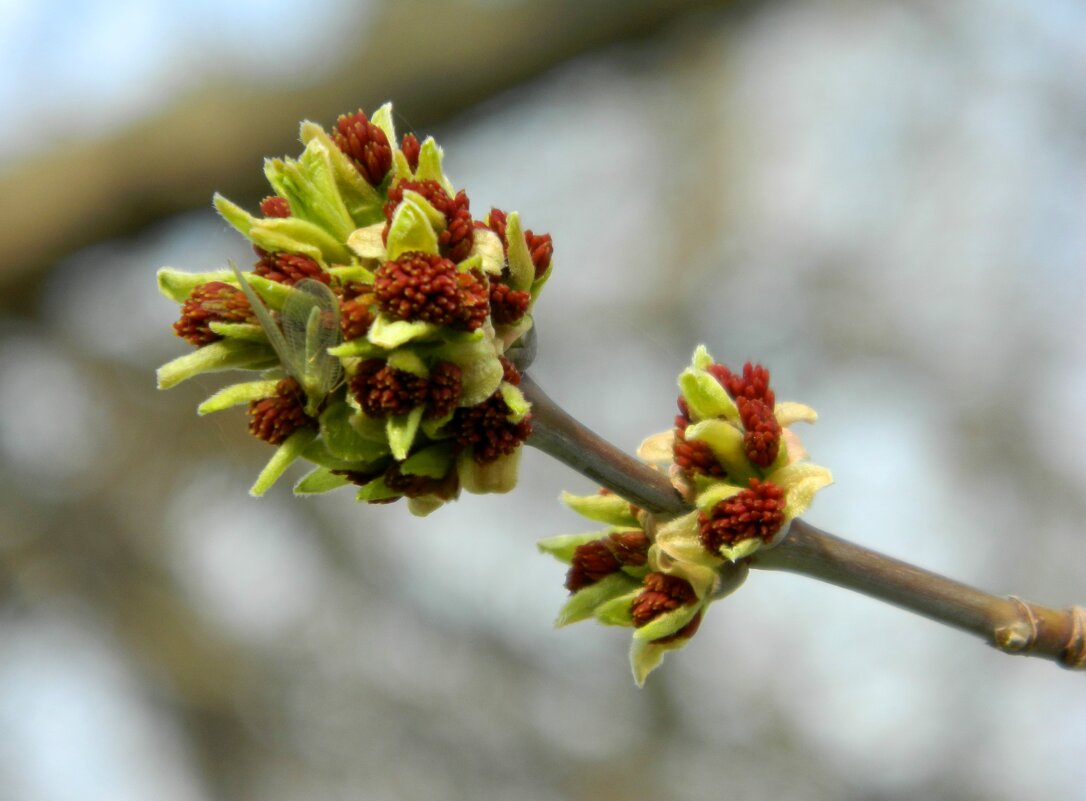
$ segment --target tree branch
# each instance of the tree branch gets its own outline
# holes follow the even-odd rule
[[[795,520],[783,541],[775,547],[761,550],[749,559],[749,568],[794,572],[851,589],[980,636],[1003,652],[1050,658],[1071,669],[1086,669],[1086,609],[1076,606],[1057,610],[1024,601],[1016,597],[999,597],[848,542],[799,520]],[[692,509],[661,473],[627,455],[575,420],[545,394],[526,374],[520,387],[533,406],[533,433],[528,443],[646,510],[664,517],[675,517]]]

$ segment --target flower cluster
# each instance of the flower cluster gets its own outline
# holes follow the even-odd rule
[[[674,486],[693,508],[689,513],[663,522],[614,494],[564,498],[574,511],[610,527],[602,532],[557,537],[542,541],[539,548],[569,565],[565,587],[572,593],[558,616],[558,626],[593,617],[604,624],[629,626],[634,629],[631,663],[639,685],[668,651],[683,647],[698,629],[709,603],[737,589],[745,578],[749,559],[760,549],[777,544],[786,534],[790,523],[809,506],[816,492],[833,481],[828,469],[805,461],[806,453],[789,426],[796,421],[814,422],[815,411],[799,403],[777,403],[765,368],[747,363],[740,374],[714,362],[703,346],[696,349],[692,364],[679,378],[681,393],[674,429],[646,439],[638,455],[666,470]]]
[[[230,369],[257,371],[260,377],[225,387],[198,408],[202,414],[248,403],[251,433],[278,448],[251,491],[261,495],[300,457],[315,466],[295,487],[297,493],[319,493],[349,484],[359,485],[358,500],[381,503],[407,496],[412,511],[424,515],[464,489],[476,492],[509,491],[516,482],[519,447],[531,432],[530,407],[517,386],[521,376],[509,357],[532,327],[531,307],[551,272],[551,237],[523,230],[518,215],[493,209],[482,219],[473,218],[467,193],[455,190],[442,168],[442,152],[431,137],[421,142],[411,133],[398,140],[387,103],[369,117],[361,111],[340,116],[330,133],[311,121],[301,124],[302,155],[265,161],[265,173],[275,194],[263,199],[255,216],[219,195],[213,203],[221,216],[251,242],[257,258],[251,270],[225,269],[193,275],[166,268],[159,271],[159,289],[182,306],[175,332],[199,349],[161,367],[158,386],[165,389],[201,373]]]

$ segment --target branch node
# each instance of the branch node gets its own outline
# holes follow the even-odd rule
[[[1019,597],[1011,595],[1008,599],[1016,603],[1023,616],[1005,625],[994,629],[995,644],[999,649],[1009,653],[1024,653],[1032,649],[1038,642],[1039,622],[1030,605]]]
[[[1071,633],[1067,643],[1060,654],[1060,663],[1069,669],[1086,669],[1086,608],[1074,606],[1068,610],[1071,618]]]

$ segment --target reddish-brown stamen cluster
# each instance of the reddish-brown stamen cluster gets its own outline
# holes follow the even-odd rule
[[[401,144],[401,150],[413,172],[418,169],[420,150],[420,144],[414,133],[408,133],[403,136]]]
[[[291,210],[287,200],[275,195],[264,197],[258,207],[265,218],[286,218],[291,216]]]
[[[784,519],[785,494],[782,488],[771,482],[751,478],[748,487],[735,495],[720,502],[712,509],[709,515],[699,513],[700,539],[705,548],[716,555],[724,544],[730,546],[749,538],[759,538],[768,543],[780,529]]]
[[[530,228],[524,232],[531,259],[535,268],[535,278],[540,278],[546,271],[553,255],[553,243],[550,234],[535,234]]]
[[[414,408],[426,404],[428,380],[424,377],[391,367],[383,359],[369,359],[360,364],[349,382],[350,391],[367,416],[377,418],[407,414]]]
[[[723,364],[713,364],[706,368],[735,400],[745,432],[744,437],[744,450],[749,460],[758,467],[765,468],[771,465],[779,454],[781,427],[774,416],[775,394],[769,385],[770,373],[765,367],[747,362],[744,366],[741,376],[734,374]]]
[[[437,255],[410,251],[395,261],[386,262],[376,271],[374,291],[379,308],[396,318],[452,326],[472,331],[484,324],[489,307],[485,279],[477,270],[459,274],[454,263]]]
[[[461,311],[463,327],[472,332],[484,325],[490,312],[490,300],[489,283],[481,270],[475,269],[457,273],[457,280],[460,293]]]
[[[249,408],[250,425],[249,430],[252,435],[274,445],[279,445],[299,429],[306,427],[317,427],[317,421],[304,412],[305,396],[298,382],[292,378],[286,378],[277,383],[275,396],[251,402]]]
[[[227,283],[215,281],[196,286],[182,305],[180,318],[173,326],[175,333],[192,344],[199,347],[221,339],[220,335],[213,332],[210,328],[211,322],[238,323],[257,323],[245,294],[237,288]]]
[[[441,253],[454,262],[463,261],[470,253],[474,239],[474,223],[469,210],[469,200],[463,189],[451,198],[441,184],[433,180],[423,181],[399,181],[390,189],[387,202],[384,208],[387,224],[384,231],[386,241],[392,218],[396,208],[402,201],[405,190],[412,190],[423,196],[436,210],[445,216],[446,228],[438,234],[438,244]]]
[[[315,260],[303,255],[284,252],[270,252],[257,249],[260,260],[255,264],[253,274],[280,283],[291,286],[304,279],[314,279],[327,285],[330,284],[330,277]]]
[[[473,447],[473,457],[476,462],[487,463],[514,452],[531,433],[530,414],[517,423],[509,419],[512,412],[498,390],[486,400],[474,406],[457,408],[449,427],[460,447]]]
[[[460,401],[462,390],[462,372],[460,367],[450,362],[438,362],[431,370],[429,381],[426,417],[433,419],[441,419],[452,413]]]
[[[521,382],[521,374],[513,362],[504,356],[499,356],[499,361],[503,369],[503,381],[518,387]]]
[[[351,160],[368,183],[375,186],[380,185],[388,173],[392,163],[392,150],[386,135],[380,127],[371,123],[363,112],[360,110],[354,114],[342,115],[337,119],[336,128],[332,133],[332,140]]]
[[[775,394],[769,386],[770,374],[766,367],[746,362],[741,375],[734,374],[723,364],[712,364],[706,370],[714,376],[735,400],[743,398],[754,400],[760,400],[772,408],[775,404]]]
[[[345,340],[357,339],[366,335],[375,318],[373,307],[376,302],[375,294],[368,291],[352,295],[345,292],[344,298],[340,303],[340,325]]]
[[[634,599],[631,609],[634,625],[639,628],[647,624],[661,615],[674,610],[682,606],[691,605],[697,602],[697,595],[688,581],[680,577],[652,571],[643,580],[644,590]]]
[[[761,400],[740,398],[737,403],[745,431],[743,443],[746,456],[754,464],[762,468],[770,466],[778,456],[781,436],[781,427],[774,414],[773,408]]]
[[[349,382],[350,390],[367,416],[377,418],[407,414],[415,407],[425,406],[427,418],[440,418],[449,414],[459,401],[461,393],[461,370],[457,365],[447,362],[439,362],[433,368],[429,379],[390,366],[382,359],[370,359],[361,363]]]
[[[530,292],[514,290],[502,283],[494,282],[490,284],[490,311],[493,322],[497,325],[507,325],[512,324],[520,320],[528,310],[531,298]]]
[[[575,549],[570,568],[566,575],[565,587],[572,593],[594,583],[626,566],[639,567],[645,564],[650,543],[643,531],[614,532],[607,537],[582,544]]]
[[[675,417],[675,434],[673,448],[673,457],[675,464],[688,473],[700,473],[716,477],[724,477],[726,472],[707,443],[699,440],[686,440],[685,431],[691,421],[688,407],[684,398],[681,395],[678,399],[680,414]]]

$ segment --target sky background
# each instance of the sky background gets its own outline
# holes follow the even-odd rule
[[[628,674],[626,631],[550,627],[564,596],[562,567],[535,553],[535,539],[590,528],[555,501],[561,489],[590,492],[590,483],[531,451],[514,495],[468,498],[421,521],[398,506],[358,507],[348,493],[300,502],[285,485],[258,502],[245,493],[268,454],[235,413],[197,419],[193,408],[220,384],[207,378],[160,395],[152,369],[184,350],[169,329],[177,308],[155,292],[154,271],[163,264],[198,271],[249,259],[247,246],[210,212],[214,182],[199,190],[208,202],[116,238],[73,249],[37,271],[28,303],[0,318],[0,801],[268,799],[635,798],[956,799],[1085,798],[1081,757],[1086,745],[1086,685],[1047,661],[1005,658],[968,636],[845,591],[787,574],[756,574],[638,691]],[[805,401],[821,413],[803,441],[836,478],[805,517],[833,533],[989,590],[1056,606],[1086,601],[1083,540],[1086,379],[1086,11],[1078,2],[812,2],[698,8],[646,35],[559,60],[533,79],[442,116],[431,128],[476,214],[500,205],[555,238],[555,274],[536,309],[541,348],[532,376],[570,412],[627,451],[672,421],[677,376],[698,342],[733,367],[750,358],[771,367],[778,398]],[[352,49],[375,46],[383,4],[287,3],[20,3],[0,3],[0,179],[91,142],[106,141],[210,88],[253,83],[267,92],[207,125],[237,126],[282,92],[320,88]],[[527,12],[540,3],[462,3],[462,9]],[[256,149],[233,169],[260,172]],[[327,126],[347,107],[312,111]]]

